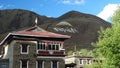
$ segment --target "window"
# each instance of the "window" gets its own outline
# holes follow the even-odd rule
[[[45,50],[46,49],[45,44],[45,42],[39,42],[38,47],[37,48],[41,50]]]
[[[61,48],[61,44],[59,43],[48,43],[48,49],[51,50],[59,50]]]
[[[44,68],[44,61],[40,60],[41,61],[37,61],[36,66],[36,68]]]
[[[0,66],[0,68],[7,68],[7,65],[4,64]]]
[[[29,50],[29,45],[27,44],[22,44],[21,47],[21,54],[28,54]]]
[[[83,60],[81,58],[80,60],[80,64],[83,64]]]
[[[52,61],[51,64],[51,68],[58,68],[58,61]]]
[[[48,45],[48,49],[51,50],[52,50],[52,44],[49,43]]]
[[[58,50],[59,50],[59,44],[57,44],[55,49]]]
[[[20,68],[28,68],[28,61],[26,60],[21,60],[20,63]]]
[[[59,49],[63,49],[61,42],[60,44],[59,42]]]
[[[91,60],[89,59],[87,59],[87,64],[91,64]]]
[[[7,59],[1,59],[0,62],[0,68],[9,68],[9,60]]]

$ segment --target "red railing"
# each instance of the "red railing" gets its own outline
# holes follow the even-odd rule
[[[54,51],[48,50],[44,51],[38,50],[37,53],[37,55],[42,56],[65,56],[65,51]]]

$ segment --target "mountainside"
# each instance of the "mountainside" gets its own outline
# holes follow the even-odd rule
[[[98,32],[100,29],[100,27],[106,28],[111,26],[111,24],[95,16],[88,14],[82,13],[75,11],[71,11],[57,18],[50,18],[45,16],[39,15],[33,12],[25,10],[17,9],[12,9],[10,10],[0,10],[0,35],[1,33],[0,37],[1,39],[3,38],[3,34],[6,35],[3,33],[9,33],[7,32],[15,31],[30,27],[35,25],[34,21],[37,16],[38,18],[38,25],[43,28],[49,31],[57,33],[70,35],[72,38],[65,41],[65,46],[66,44],[65,49],[66,47],[67,51],[72,50],[74,50],[75,45],[77,49],[85,48],[90,49],[94,48],[93,47],[92,45],[91,47],[91,42],[95,42],[96,41],[98,36]]]

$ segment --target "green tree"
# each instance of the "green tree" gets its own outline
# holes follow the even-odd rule
[[[76,56],[89,56],[93,57],[94,55],[93,50],[82,49],[80,50],[72,51],[68,51],[67,55],[69,56],[73,55],[74,52]]]
[[[83,56],[89,56],[93,57],[94,56],[93,51],[93,50],[81,49],[79,52],[78,50],[79,54],[77,55],[81,54]]]
[[[68,51],[67,55],[70,56],[73,54],[73,51]]]
[[[103,58],[103,60],[102,64],[98,67],[92,67],[95,68],[120,68],[120,7],[119,7],[112,17],[111,19],[113,24],[114,23],[111,28],[108,28],[104,30],[105,29],[101,29],[100,33],[99,31],[99,36],[98,41],[94,44],[97,48],[96,49],[96,53],[97,53],[99,57]]]
[[[115,12],[111,18],[112,23],[120,23],[120,8],[119,10],[120,6],[118,6],[118,8]]]

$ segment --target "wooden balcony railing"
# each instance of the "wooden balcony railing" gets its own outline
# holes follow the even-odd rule
[[[65,56],[65,50],[37,50],[37,55],[40,56]]]

